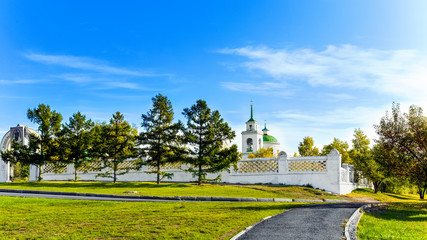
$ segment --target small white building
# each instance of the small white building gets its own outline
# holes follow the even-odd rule
[[[250,119],[246,123],[246,130],[242,132],[242,158],[247,159],[250,153],[254,153],[263,148],[267,149],[268,148],[273,148],[273,155],[277,156],[280,150],[280,144],[275,137],[268,134],[269,130],[267,128],[265,123],[264,129],[259,130],[258,126],[258,122],[253,118],[253,105],[251,105],[251,115]]]

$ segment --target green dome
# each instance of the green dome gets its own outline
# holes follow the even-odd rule
[[[278,142],[276,138],[272,136],[265,134],[263,136],[263,142]]]

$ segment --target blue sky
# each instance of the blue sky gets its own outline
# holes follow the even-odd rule
[[[251,100],[253,101],[255,118],[262,126],[266,120],[270,133],[281,142],[281,149],[292,154],[304,136],[311,136],[319,147],[332,141],[334,137],[350,142],[355,128],[361,128],[371,139],[376,137],[373,127],[391,106],[393,101],[401,103],[405,112],[412,103],[427,109],[427,37],[427,1],[330,1],[88,1],[45,1],[1,0],[0,5],[0,136],[18,123],[34,127],[26,117],[26,111],[41,103],[48,104],[63,115],[65,122],[75,112],[80,111],[96,121],[107,121],[116,110],[124,113],[126,119],[139,128],[142,116],[151,106],[151,98],[159,92],[171,98],[177,119],[183,120],[182,109],[190,106],[200,99],[204,99],[212,109],[217,109],[237,133],[236,143],[240,146],[240,133],[249,117]]]

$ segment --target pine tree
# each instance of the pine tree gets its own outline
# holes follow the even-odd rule
[[[39,136],[34,135],[30,138],[30,142],[27,153],[31,155],[24,158],[28,160],[27,164],[34,164],[39,166],[39,174],[38,178],[40,182],[42,178],[42,166],[47,163],[50,162],[57,165],[58,155],[58,144],[57,137],[61,127],[62,116],[61,114],[51,110],[49,105],[41,104],[36,108],[32,109],[28,109],[27,114],[28,119],[32,122],[38,124],[38,130]],[[34,149],[37,145],[38,150],[36,153]]]
[[[103,160],[104,164],[103,168],[108,170],[106,172],[98,174],[97,177],[106,177],[113,178],[114,184],[117,180],[117,176],[125,174],[130,170],[136,168],[136,166],[123,166],[123,162],[128,159],[137,157],[137,150],[135,146],[137,135],[137,129],[132,127],[129,123],[124,120],[124,116],[119,112],[116,112],[110,120],[109,124],[104,123],[102,124],[98,124],[95,129],[96,139],[95,145],[96,151],[96,155]]]
[[[146,114],[142,114],[142,122],[141,126],[143,127],[144,131],[140,133],[139,137],[141,148],[141,157],[145,159],[143,163],[157,169],[147,173],[155,173],[157,176],[157,185],[165,177],[171,178],[173,175],[161,171],[162,166],[167,163],[177,161],[180,150],[179,146],[182,139],[178,134],[182,126],[181,122],[173,123],[174,115],[173,109],[170,100],[165,96],[159,94],[152,98],[153,106]]]
[[[235,144],[229,147],[226,146],[226,142],[232,140],[236,135],[235,133],[221,117],[218,111],[211,111],[204,100],[199,100],[189,108],[184,109],[183,114],[187,120],[187,125],[184,131],[184,139],[189,147],[189,157],[185,160],[193,166],[186,170],[194,174],[193,176],[197,177],[197,182],[199,185],[204,181],[213,180],[205,178],[208,173],[215,173],[229,168],[231,164],[236,163],[240,159],[240,155]],[[221,177],[219,176],[214,181]]]
[[[85,165],[91,158],[90,154],[92,146],[94,140],[93,136],[92,131],[94,124],[90,119],[86,120],[86,116],[78,112],[69,117],[69,123],[64,124],[61,132],[60,141],[61,150],[63,157],[64,161],[74,163],[74,178],[76,182],[78,178],[77,173],[79,169]]]

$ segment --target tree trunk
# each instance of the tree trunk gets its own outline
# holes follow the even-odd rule
[[[198,185],[201,185],[202,169],[202,165],[200,163],[199,167],[198,176]]]
[[[42,165],[39,165],[39,172],[38,181],[41,182],[42,178]]]
[[[160,184],[160,163],[161,162],[157,161],[157,184]]]
[[[114,164],[113,167],[113,183],[116,183],[116,177],[117,179],[116,173],[117,171],[118,163],[112,163]]]
[[[381,183],[380,181],[373,181],[374,188],[374,192],[377,193],[379,189],[379,187]]]
[[[418,187],[418,191],[420,198],[420,199],[424,199],[426,190],[427,189],[427,185],[426,187]]]
[[[77,181],[77,177],[78,178],[76,165],[74,163],[74,170],[75,180],[73,181]]]

